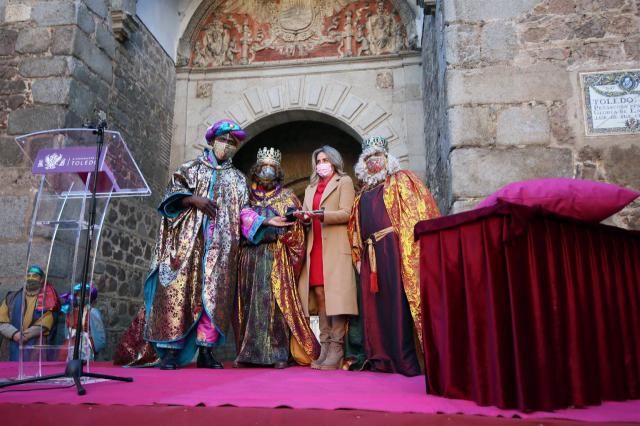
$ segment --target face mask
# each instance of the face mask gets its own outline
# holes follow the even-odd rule
[[[221,162],[231,158],[234,156],[237,150],[237,147],[229,143],[223,142],[224,141],[215,140],[212,148],[215,156]]]
[[[29,292],[34,292],[40,289],[41,284],[40,280],[36,279],[28,279],[26,283],[26,291]]]
[[[320,177],[324,178],[328,176],[332,173],[333,170],[333,166],[329,163],[321,163],[317,165],[316,166],[316,172]]]
[[[275,168],[274,168],[270,166],[263,166],[257,175],[258,179],[263,182],[272,182],[276,177],[276,173]]]
[[[370,174],[376,174],[380,172],[386,168],[386,158],[379,156],[372,156],[366,160],[366,164],[367,170]]]

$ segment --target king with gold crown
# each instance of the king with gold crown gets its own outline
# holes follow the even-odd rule
[[[363,319],[364,343],[364,358],[372,370],[397,373],[412,376],[421,374],[419,359],[422,339],[422,324],[419,287],[419,269],[420,247],[414,240],[413,226],[420,220],[429,219],[439,216],[439,210],[430,192],[418,177],[410,171],[401,169],[399,161],[389,153],[389,143],[384,137],[374,136],[365,140],[362,145],[363,150],[354,170],[363,188],[356,197],[348,227],[354,264],[360,273],[361,295],[360,313]],[[420,343],[417,347],[414,343],[414,335]]]
[[[281,165],[282,156],[278,148],[264,148],[258,149],[256,162],[249,172],[250,187],[249,208],[242,211],[241,217],[244,239],[240,250],[237,301],[238,308],[236,330],[237,356],[234,364],[238,367],[254,365],[287,368],[290,355],[290,341],[294,340],[312,360],[319,356],[320,347],[304,315],[297,289],[297,284],[306,250],[302,225],[296,220],[288,228],[265,226],[264,220],[275,217],[284,217],[287,212],[300,209],[301,205],[292,190],[282,186],[284,177]]]

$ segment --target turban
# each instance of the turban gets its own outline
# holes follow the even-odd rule
[[[226,134],[230,134],[239,141],[245,140],[246,136],[246,132],[236,123],[232,121],[227,119],[223,119],[215,123],[206,130],[205,139],[210,142],[217,137],[222,136]]]

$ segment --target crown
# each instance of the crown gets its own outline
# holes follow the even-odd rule
[[[262,164],[273,164],[279,166],[281,162],[282,153],[276,148],[271,148],[263,147],[258,150],[257,155],[257,163]]]
[[[363,140],[362,147],[363,151],[364,150],[368,148],[380,148],[384,150],[384,151],[388,151],[388,144],[387,140],[383,137],[379,136],[373,136]]]

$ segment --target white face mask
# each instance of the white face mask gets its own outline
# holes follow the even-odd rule
[[[329,163],[321,163],[317,165],[316,166],[316,172],[320,177],[324,178],[330,175],[333,171],[333,166]]]
[[[233,157],[237,150],[236,146],[225,141],[215,140],[212,147],[214,154],[218,161],[224,161]]]

